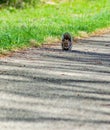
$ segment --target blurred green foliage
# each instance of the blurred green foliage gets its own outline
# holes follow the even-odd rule
[[[0,4],[3,4],[8,6],[12,6],[16,8],[21,8],[25,7],[25,4],[34,5],[35,5],[41,1],[39,0],[0,0]]]
[[[29,4],[28,0],[21,0],[22,4],[19,6],[22,7],[25,3],[24,7],[28,6],[26,7],[28,8],[21,9],[17,9],[14,7],[19,7],[16,2],[21,1],[17,0],[10,0],[10,3],[7,3],[7,5],[11,5],[7,8],[4,8],[0,10],[1,11],[0,16],[0,53],[3,53],[7,51],[15,50],[19,48],[23,48],[33,46],[37,46],[46,42],[48,38],[56,38],[56,37],[60,39],[63,33],[66,32],[70,32],[74,37],[86,35],[98,30],[98,29],[110,27],[110,0],[66,0],[66,2],[63,1],[65,0],[53,0],[53,4],[51,1],[49,4],[48,0],[42,0],[39,2],[43,4],[38,4],[39,0],[31,0]],[[34,4],[34,7],[29,5],[31,5]],[[36,2],[36,4],[33,3]]]

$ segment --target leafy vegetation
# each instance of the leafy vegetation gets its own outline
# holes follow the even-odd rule
[[[0,10],[1,11],[0,16],[0,52],[3,53],[7,51],[9,51],[14,50],[18,48],[22,48],[32,46],[36,46],[45,42],[48,37],[57,38],[55,37],[60,38],[63,33],[69,31],[67,32],[71,32],[72,35],[77,36],[82,34],[80,32],[90,33],[96,30],[96,29],[108,27],[110,26],[110,4],[109,0],[98,0],[73,0],[75,1],[67,2],[62,2],[39,4],[33,7],[32,6],[28,6],[28,8],[22,9],[15,9],[15,8],[11,6]]]
[[[26,3],[31,4],[32,5],[37,4],[41,1],[39,0],[0,0],[0,4],[3,4],[9,6],[19,7],[17,8],[21,7]]]

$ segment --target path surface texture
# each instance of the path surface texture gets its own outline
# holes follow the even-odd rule
[[[15,52],[12,56],[3,58],[0,59],[0,130],[110,130],[110,34],[106,34],[98,37],[92,37],[82,40],[78,41],[78,43],[74,44],[71,52],[62,51],[60,44],[49,46],[45,46],[41,48],[33,48],[20,52]]]

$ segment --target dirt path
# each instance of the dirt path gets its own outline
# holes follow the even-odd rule
[[[42,48],[36,49],[29,49],[25,51],[16,53],[13,56],[0,59],[0,130],[110,130],[110,34],[108,34],[98,37],[92,37],[78,42],[78,44],[73,45],[73,49],[72,52],[67,52],[61,51],[60,45],[55,45],[50,47],[46,46]]]

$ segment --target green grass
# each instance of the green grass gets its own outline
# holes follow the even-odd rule
[[[73,2],[61,3],[57,3],[54,5],[50,5],[44,4],[40,5],[40,4],[35,7],[31,7],[21,10],[17,10],[13,8],[2,9],[0,13],[0,52],[10,51],[19,48],[21,48],[33,46],[30,41],[34,40],[34,46],[37,46],[37,43],[43,44],[48,37],[56,37],[60,38],[63,33],[65,32],[69,32],[73,35],[76,36],[80,35],[80,31],[86,32],[87,33],[91,33],[95,31],[97,29],[108,27],[110,26],[110,0],[100,0],[74,0]]]

